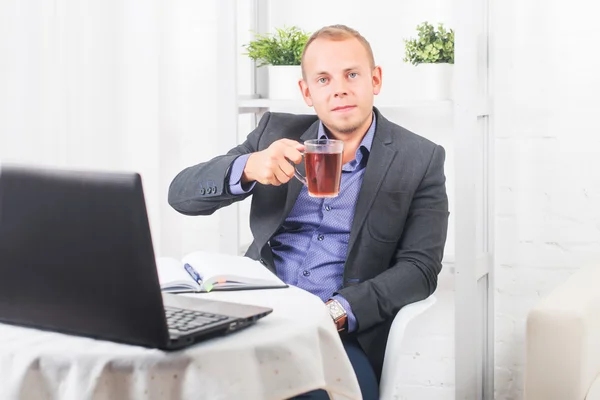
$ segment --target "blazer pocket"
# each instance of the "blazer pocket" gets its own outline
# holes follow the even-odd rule
[[[411,194],[407,192],[390,192],[381,190],[376,197],[369,212],[366,223],[369,234],[372,238],[378,241],[388,243],[398,241],[402,234],[408,210],[410,206]]]

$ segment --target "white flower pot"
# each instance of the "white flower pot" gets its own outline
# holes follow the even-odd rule
[[[272,99],[287,100],[292,99],[301,100],[302,97],[298,82],[302,78],[301,67],[299,66],[270,66],[268,68],[268,82],[269,98]]]
[[[452,100],[453,76],[453,64],[440,63],[438,64],[419,64],[415,66],[416,74],[415,81],[417,93],[415,97],[425,100]]]

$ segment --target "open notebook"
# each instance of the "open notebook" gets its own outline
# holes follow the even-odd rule
[[[187,292],[209,292],[213,290],[238,290],[276,288],[284,288],[288,286],[262,264],[247,257],[200,251],[196,251],[187,255],[180,260],[168,257],[157,257],[157,268],[161,291],[172,293]]]

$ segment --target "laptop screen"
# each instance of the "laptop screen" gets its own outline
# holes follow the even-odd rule
[[[11,165],[3,165],[0,171],[0,321],[81,334],[89,334],[121,341],[132,341],[155,345],[168,339],[141,179],[140,174],[59,169]]]

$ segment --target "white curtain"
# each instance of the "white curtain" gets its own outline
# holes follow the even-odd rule
[[[216,52],[217,20],[216,1],[169,0],[0,0],[0,160],[60,166],[116,170],[133,170],[142,173],[155,246],[157,254],[178,256],[191,250],[217,248],[219,215],[207,218],[192,218],[179,215],[167,205],[167,188],[173,176],[182,168],[208,158],[223,150],[218,148],[216,110],[213,99],[217,89],[215,56]]]

